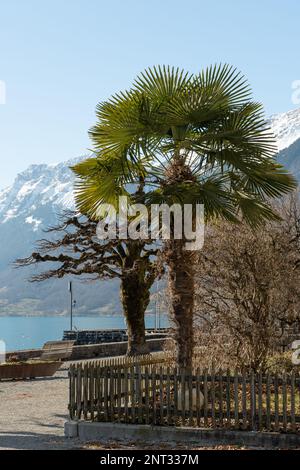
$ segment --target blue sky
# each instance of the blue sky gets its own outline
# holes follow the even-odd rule
[[[90,145],[87,132],[94,121],[94,111],[96,104],[118,90],[128,87],[136,74],[148,66],[159,64],[176,65],[195,72],[214,62],[230,62],[247,76],[253,88],[255,99],[262,101],[268,114],[286,111],[295,107],[291,100],[291,83],[300,79],[300,30],[299,26],[300,8],[299,0],[193,0],[0,0],[0,79],[6,83],[6,105],[0,105],[0,156],[1,160],[0,189],[12,182],[17,172],[24,170],[30,163],[57,162],[83,154]]]

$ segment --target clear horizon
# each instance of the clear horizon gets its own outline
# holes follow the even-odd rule
[[[300,78],[300,72],[297,60],[300,35],[298,24],[300,11],[300,3],[295,0],[273,0],[242,2],[238,0],[216,1],[210,5],[201,0],[189,0],[183,4],[177,0],[152,1],[114,0],[108,3],[101,0],[66,0],[62,3],[57,0],[42,3],[37,0],[12,0],[8,2],[1,1],[0,62],[0,81],[6,85],[6,104],[0,104],[0,148],[1,162],[4,168],[0,175],[0,190],[11,184],[16,174],[35,163],[55,163],[86,154],[90,144],[87,132],[95,120],[94,113],[96,104],[118,91],[129,87],[135,76],[145,68],[157,64],[170,64],[195,72],[212,63],[227,62],[237,67],[248,79],[252,87],[254,98],[264,104],[267,116],[300,107],[292,102],[292,83]]]

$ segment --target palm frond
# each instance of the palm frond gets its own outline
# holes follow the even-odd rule
[[[255,229],[261,227],[265,222],[270,221],[276,221],[280,220],[280,216],[274,212],[270,205],[260,199],[243,192],[239,192],[235,194],[237,206],[239,209],[242,219],[246,221],[249,225]]]
[[[253,227],[276,216],[268,206],[268,198],[279,197],[295,188],[297,182],[275,160],[276,147],[271,132],[267,130],[262,105],[252,101],[251,90],[244,76],[228,64],[209,67],[197,75],[190,74],[180,69],[167,66],[149,68],[137,77],[130,90],[118,93],[106,102],[99,103],[96,110],[97,124],[89,131],[97,156],[96,160],[77,165],[74,170],[79,179],[76,184],[76,203],[84,213],[95,215],[103,202],[115,204],[118,196],[129,192],[127,187],[141,176],[148,186],[147,201],[163,201],[169,204],[178,201],[185,203],[203,202],[208,217],[223,217],[236,222],[241,214]],[[189,168],[195,181],[192,185],[189,181],[175,184],[166,184],[166,175],[176,153]]]

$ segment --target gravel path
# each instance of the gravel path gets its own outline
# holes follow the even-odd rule
[[[67,407],[68,399],[68,382],[66,364],[54,376],[50,378],[30,380],[6,381],[0,382],[0,449],[68,449],[80,447],[78,441],[73,439],[66,439],[64,436],[64,423],[68,417]]]
[[[159,446],[132,442],[116,442],[108,441],[94,444],[80,443],[78,439],[65,439],[64,434],[64,424],[68,417],[67,405],[68,401],[68,383],[67,370],[68,362],[51,378],[30,380],[4,381],[0,382],[0,450],[37,449],[35,450],[84,449],[96,450],[103,449],[124,449],[128,450],[145,449],[197,449],[202,450],[206,449],[187,445],[175,446],[170,443]],[[236,449],[236,446],[215,446],[207,449]]]

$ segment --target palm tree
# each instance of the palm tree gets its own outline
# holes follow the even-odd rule
[[[146,197],[147,203],[175,203],[204,204],[206,220],[218,217],[237,223],[241,218],[255,227],[267,220],[272,220],[278,217],[271,208],[268,201],[292,190],[296,185],[295,181],[275,160],[276,149],[272,136],[266,128],[262,105],[251,100],[251,91],[244,77],[229,65],[210,67],[196,75],[168,67],[160,67],[147,70],[138,77],[130,90],[115,95],[107,101],[97,104],[97,122],[90,132],[97,157],[81,163],[73,169],[79,178],[76,189],[76,200],[81,212],[97,217],[102,204],[107,201],[117,204],[117,195],[129,194],[128,183],[137,183],[142,178],[147,188]],[[191,367],[193,343],[194,275],[194,253],[185,249],[185,239],[177,240],[171,232],[171,239],[165,243],[165,257],[168,268],[169,284],[171,295],[171,314],[176,326],[177,358],[179,366]]]

